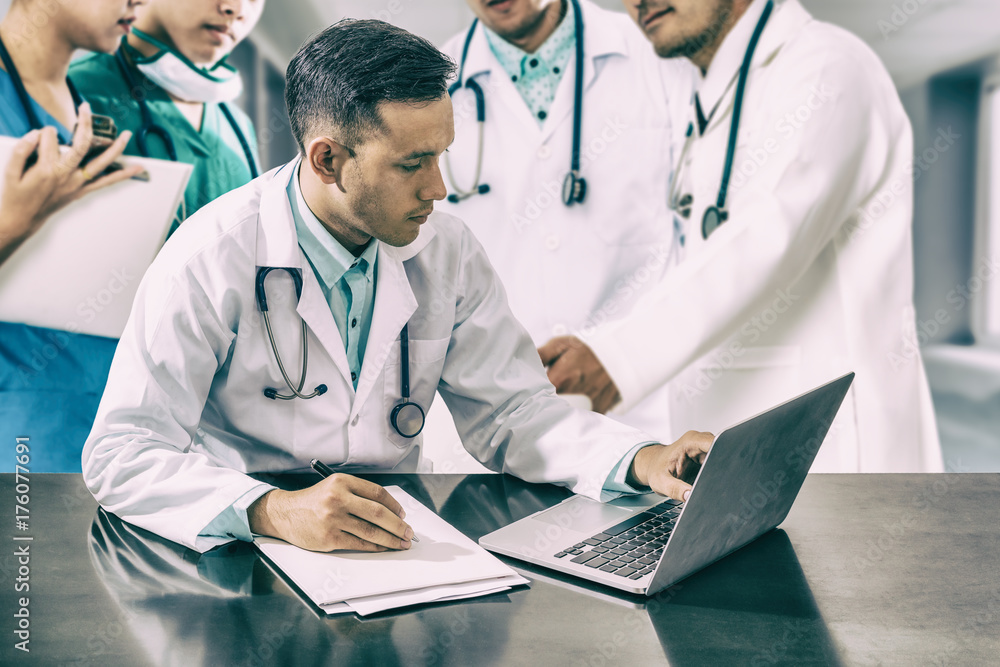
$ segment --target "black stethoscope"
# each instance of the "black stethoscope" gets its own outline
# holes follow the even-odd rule
[[[0,57],[15,89],[17,95],[22,106],[29,124],[32,130],[41,130],[43,126],[36,114],[31,104],[31,99],[24,87],[23,82],[1,38],[0,41]],[[75,109],[78,110],[84,100],[67,76],[66,82],[72,97]]]
[[[586,195],[587,185],[586,180],[580,176],[580,146],[582,115],[582,103],[584,60],[584,25],[578,0],[569,0],[574,8],[575,47],[576,53],[574,102],[573,143],[571,157],[571,169],[564,179],[562,191],[562,202],[568,206],[583,202]],[[490,190],[490,185],[479,182],[482,167],[485,117],[485,95],[480,85],[471,77],[463,83],[464,68],[469,48],[479,20],[475,18],[468,32],[464,44],[460,63],[458,80],[448,88],[449,95],[453,96],[456,91],[463,87],[470,89],[475,96],[476,102],[478,129],[478,142],[474,182],[469,190],[464,190],[458,186],[452,174],[449,157],[445,153],[445,167],[453,192],[446,197],[450,203],[457,203],[476,194],[487,194]]]
[[[162,142],[171,161],[178,161],[176,148],[171,136],[163,126],[155,123],[144,94],[138,92],[139,86],[124,55],[123,47],[119,46],[114,56],[125,81],[132,92],[131,97],[138,104],[141,116],[141,126],[135,134],[136,142],[140,152],[145,157],[151,157],[148,148],[147,139],[150,134],[155,136]],[[259,174],[248,142],[237,123],[226,103],[219,103],[219,107],[235,134],[242,148],[252,178],[257,178]]]
[[[291,277],[295,287],[297,301],[301,297],[302,285],[301,273],[298,269],[285,267],[259,267],[256,274],[255,289],[257,306],[263,315],[268,338],[278,367],[291,394],[280,394],[275,388],[264,388],[263,393],[269,399],[291,400],[295,398],[310,399],[325,394],[328,388],[325,384],[317,385],[311,393],[306,394],[302,393],[307,372],[308,346],[307,326],[304,319],[301,323],[301,331],[303,352],[300,379],[297,387],[293,385],[284,367],[275,343],[269,318],[264,285],[267,275],[272,271],[286,271]],[[395,406],[390,415],[390,422],[395,431],[402,437],[413,438],[421,432],[425,422],[425,413],[419,405],[410,401],[409,378],[408,325],[404,324],[400,336],[401,358],[401,401]]]
[[[711,234],[727,220],[729,215],[725,205],[735,152],[744,93],[751,63],[757,44],[772,11],[773,7],[773,0],[768,0],[766,5],[753,33],[739,71],[733,111],[721,184],[715,205],[707,208],[703,216],[702,225],[702,237],[707,240]],[[687,129],[687,138],[673,183],[670,207],[685,219],[690,216],[693,199],[692,195],[678,196],[677,188],[680,181],[680,171],[684,164],[690,147],[693,142],[694,127],[690,123]],[[704,122],[706,128],[718,107],[717,103]]]

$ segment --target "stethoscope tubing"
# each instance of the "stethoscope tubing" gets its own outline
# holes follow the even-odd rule
[[[702,228],[702,237],[707,240],[711,233],[728,219],[726,203],[734,160],[746,84],[753,57],[759,40],[773,10],[773,0],[768,0],[753,32],[738,73],[737,85],[734,97],[733,110],[721,182],[715,205],[708,208],[703,215]],[[670,189],[669,204],[675,215],[681,215],[680,182],[690,148],[694,141],[693,124],[688,127],[686,139]],[[710,123],[718,107],[718,102],[710,113],[706,122]],[[714,223],[711,230],[707,229],[710,219]],[[732,79],[723,94],[724,96],[732,85]],[[688,201],[685,206],[691,206],[692,201]],[[685,195],[685,200],[694,198]]]
[[[301,328],[303,356],[300,379],[296,388],[291,380],[280,357],[269,318],[265,287],[266,276],[273,271],[285,271],[291,276],[295,288],[297,301],[301,296],[302,288],[302,277],[299,269],[287,267],[258,267],[255,280],[255,298],[258,310],[262,313],[269,342],[282,377],[292,395],[279,394],[276,389],[266,388],[262,391],[266,397],[273,400],[312,399],[327,392],[327,386],[321,383],[309,394],[302,393],[308,369],[308,335],[306,322],[302,319]],[[394,430],[402,437],[413,438],[421,432],[425,424],[425,414],[423,408],[410,400],[409,351],[408,323],[404,323],[400,334],[401,372],[401,400],[390,413],[390,422]],[[415,424],[415,428],[405,431],[399,420],[404,413],[412,414],[417,410],[417,419],[405,418]]]
[[[574,9],[575,53],[575,65],[573,131],[570,170],[565,179],[563,189],[563,202],[568,206],[583,202],[587,191],[587,181],[580,176],[580,165],[582,124],[584,64],[584,24],[581,9],[578,0],[570,0]],[[490,190],[489,185],[480,183],[482,169],[485,127],[485,95],[480,85],[471,76],[467,81],[464,77],[464,70],[470,45],[479,23],[478,17],[472,23],[464,41],[457,80],[448,88],[449,95],[453,95],[461,88],[467,88],[472,91],[476,99],[478,134],[475,175],[472,187],[467,190],[458,186],[451,168],[449,154],[445,154],[445,167],[453,192],[448,199],[453,203],[457,203],[476,194],[487,194]]]
[[[284,267],[259,267],[255,278],[255,299],[259,310],[263,316],[270,345],[281,374],[292,394],[284,395],[272,388],[265,388],[264,395],[270,399],[291,400],[295,398],[308,399],[324,394],[327,390],[326,384],[320,384],[309,394],[302,393],[308,368],[308,341],[307,328],[304,319],[301,323],[301,339],[303,350],[303,356],[300,379],[297,388],[291,381],[286,371],[277,348],[269,318],[265,287],[265,281],[268,274],[275,270],[284,271],[291,276],[296,292],[296,299],[300,298],[302,289],[302,280],[300,271],[294,268]]]

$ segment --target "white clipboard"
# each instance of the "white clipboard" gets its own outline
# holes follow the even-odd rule
[[[124,164],[142,164],[151,177],[148,183],[133,179],[93,192],[56,213],[0,266],[0,320],[119,339],[127,320],[139,282],[166,238],[192,170],[192,165],[164,160],[125,156],[119,160]],[[9,162],[17,138],[0,137],[0,170]]]

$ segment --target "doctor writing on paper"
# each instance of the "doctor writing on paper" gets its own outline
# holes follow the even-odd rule
[[[438,161],[454,138],[453,113],[445,84],[455,65],[426,41],[380,21],[343,21],[320,33],[299,51],[287,69],[286,103],[301,156],[205,206],[168,241],[141,283],[83,459],[84,481],[103,506],[128,521],[198,550],[259,532],[311,550],[408,548],[413,535],[401,507],[380,487],[349,473],[421,470],[421,438],[392,418],[396,407],[409,400],[425,413],[437,391],[448,405],[467,451],[487,467],[533,481],[558,483],[603,500],[649,488],[682,500],[713,439],[709,434],[691,432],[672,445],[660,445],[641,432],[592,413],[574,410],[553,393],[530,337],[511,315],[502,287],[478,242],[459,219],[433,210],[446,193]],[[251,475],[304,470],[312,457],[328,462],[338,473],[305,490],[286,493]]]

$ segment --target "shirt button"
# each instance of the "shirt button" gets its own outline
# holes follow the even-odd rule
[[[560,336],[567,335],[568,331],[567,327],[563,324],[557,324],[552,327],[552,332],[554,336]]]
[[[538,111],[537,115],[539,119],[544,120],[547,116],[547,112],[543,110],[539,110],[541,111]]]
[[[551,156],[552,152],[551,148],[547,144],[540,147],[537,152],[537,157],[541,159],[546,159]]]
[[[511,78],[512,82],[517,82],[518,78],[517,75],[512,75]]]
[[[560,244],[558,236],[553,234],[548,236],[545,241],[545,247],[550,250],[554,251],[558,248]]]
[[[536,59],[534,58],[529,61],[529,65],[532,67],[537,67],[539,63],[540,62]]]
[[[352,328],[353,328],[357,326],[357,318],[353,318],[351,324]]]
[[[553,73],[558,74],[560,73],[560,68],[558,67],[554,67],[553,69]]]
[[[358,424],[359,420],[359,416],[356,415],[352,421],[351,420],[351,425],[354,426],[355,426]]]

